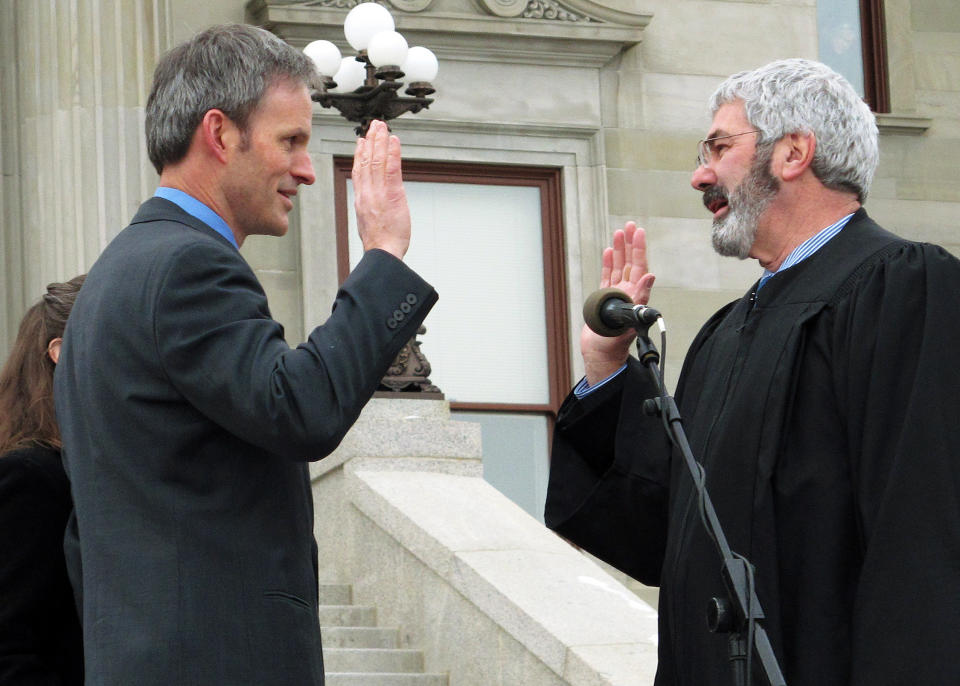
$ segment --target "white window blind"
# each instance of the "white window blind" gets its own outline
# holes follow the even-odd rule
[[[405,262],[437,288],[440,298],[425,322],[427,331],[421,348],[433,367],[430,378],[452,402],[546,404],[549,398],[540,190],[536,187],[407,181],[405,185],[413,223],[412,240]],[[347,183],[347,197],[351,269],[359,260],[363,250],[356,232],[352,181]]]
[[[819,48],[819,59],[845,77],[862,97],[864,94],[864,73],[861,36],[860,5],[859,0],[817,0],[817,13]]]

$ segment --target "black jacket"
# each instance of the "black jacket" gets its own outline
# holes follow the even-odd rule
[[[676,396],[693,452],[705,469],[707,486],[732,549],[756,565],[756,590],[766,615],[765,626],[790,686],[937,686],[960,683],[960,665],[953,648],[960,631],[960,370],[955,360],[960,309],[960,262],[939,247],[904,241],[876,226],[862,209],[836,237],[811,257],[773,277],[760,291],[728,305],[710,319],[689,348]],[[546,515],[548,525],[638,579],[661,586],[658,685],[721,686],[732,682],[725,636],[708,633],[705,619],[708,600],[724,594],[717,554],[702,525],[692,482],[678,453],[670,451],[659,419],[642,415],[641,401],[656,394],[645,371],[634,362],[626,373],[582,400],[568,399],[557,423]]]
[[[12,451],[0,457],[0,683],[4,686],[77,686],[83,683],[82,648],[80,627],[64,561],[63,544],[64,529],[72,507],[67,479],[62,466],[59,451],[36,447]]]

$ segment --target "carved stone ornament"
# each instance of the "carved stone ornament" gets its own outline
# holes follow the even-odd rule
[[[400,351],[380,382],[375,397],[411,397],[411,393],[417,398],[432,399],[440,399],[444,397],[440,389],[431,383],[428,377],[431,372],[431,365],[420,349],[421,342],[414,336]],[[426,333],[426,328],[421,325],[417,332],[418,336]]]
[[[480,4],[490,13],[496,16],[503,17],[517,17],[521,16],[526,7],[528,0],[480,0]]]
[[[272,4],[285,4],[294,5],[302,7],[312,7],[342,9],[350,9],[362,2],[370,0],[293,0],[289,2],[277,2],[277,0],[273,0]],[[433,0],[389,0],[389,4],[401,10],[408,12],[419,12],[425,10],[432,4]],[[378,4],[387,5],[386,1]]]
[[[293,5],[299,7],[312,7],[342,9],[350,9],[364,0],[282,0],[278,4],[277,0],[271,0],[270,4],[275,5],[279,4],[288,5]]]
[[[639,44],[653,14],[622,10],[623,0],[455,0],[448,0],[443,4],[434,0],[376,0],[385,6],[398,8],[396,18],[408,40],[429,44],[441,60],[449,58],[467,62],[488,62],[505,65],[523,64],[601,68],[625,50]],[[321,35],[338,35],[342,28],[342,15],[361,0],[301,0],[294,4],[281,0],[247,0],[247,9],[251,22],[265,27],[295,45],[304,44]]]
[[[557,0],[480,0],[481,5],[493,15],[501,17],[518,17],[561,21],[584,22],[592,21],[589,17],[577,14],[561,6]]]
[[[391,4],[398,8],[398,9],[413,13],[422,11],[426,9],[432,4],[433,0],[390,0]]]
[[[563,7],[554,0],[530,0],[527,5],[522,15],[525,18],[542,19],[575,22],[588,22],[592,20],[588,17],[579,15]]]

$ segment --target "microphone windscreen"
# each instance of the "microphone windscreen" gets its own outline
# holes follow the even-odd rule
[[[609,326],[603,321],[602,310],[605,303],[610,300],[619,300],[632,305],[632,299],[620,289],[610,287],[595,291],[586,299],[583,309],[584,321],[590,329],[599,335],[607,337],[614,337],[619,336],[629,331],[631,327],[627,325],[616,327]]]

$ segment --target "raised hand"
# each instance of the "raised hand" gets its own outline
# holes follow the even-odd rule
[[[384,121],[376,120],[370,124],[366,137],[358,139],[353,162],[352,175],[358,231],[364,250],[380,248],[402,259],[409,246],[411,226],[409,209],[402,181],[400,140],[389,133]]]
[[[614,232],[612,247],[605,248],[602,258],[601,288],[614,287],[624,291],[636,304],[647,304],[655,278],[653,274],[648,272],[645,232],[632,221],[626,223],[624,229]],[[583,356],[587,382],[592,385],[604,380],[622,366],[628,357],[635,334],[631,332],[618,337],[603,337],[596,334],[585,325],[581,334],[581,352]]]

